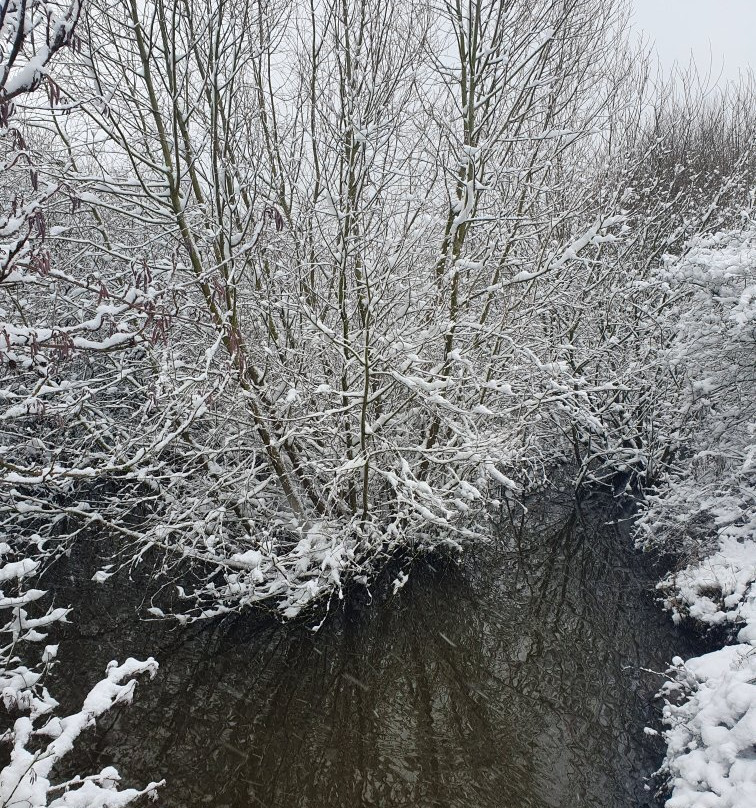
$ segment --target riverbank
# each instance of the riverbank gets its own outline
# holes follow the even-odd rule
[[[657,492],[649,494],[636,534],[639,544],[679,558],[679,569],[658,584],[666,607],[675,621],[707,633],[719,648],[705,655],[677,661],[665,693],[669,702],[665,709],[667,753],[662,771],[671,792],[666,808],[752,808],[756,803],[756,460],[756,385],[754,339],[756,324],[756,236],[753,232],[723,233],[690,243],[682,259],[668,261],[658,275],[670,294],[674,326],[664,357],[681,388],[677,429],[670,432],[672,459]]]
[[[662,690],[667,700],[663,715],[667,751],[662,771],[671,793],[665,808],[752,808],[756,803],[756,649],[756,542],[729,537],[720,542],[718,549],[699,563],[692,564],[661,582],[659,586],[665,597],[665,604],[676,623],[693,622],[702,628],[716,631],[721,639],[733,642],[707,654],[684,660],[677,656],[671,671],[673,678]]]

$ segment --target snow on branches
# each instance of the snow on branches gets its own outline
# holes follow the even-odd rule
[[[46,75],[48,66],[58,51],[72,43],[76,24],[81,10],[81,0],[69,0],[63,3],[52,0],[7,0],[0,11],[0,122],[6,123],[11,113],[9,105],[16,97],[34,92],[38,89]]]
[[[346,11],[337,3],[286,16],[273,6],[187,3],[95,3],[84,11],[87,40],[56,79],[67,114],[50,113],[66,146],[51,174],[80,204],[75,224],[54,232],[58,297],[46,331],[8,332],[7,340],[31,353],[64,341],[70,358],[56,365],[55,383],[33,384],[7,404],[6,418],[36,435],[5,464],[12,494],[4,511],[29,530],[52,535],[64,517],[119,538],[127,561],[160,552],[166,569],[196,578],[170,607],[188,620],[266,602],[288,617],[322,598],[340,595],[347,579],[367,575],[395,550],[451,545],[482,535],[486,501],[496,503],[543,477],[545,465],[564,455],[567,440],[554,441],[548,412],[572,394],[553,382],[571,371],[550,354],[543,305],[555,283],[584,268],[623,221],[588,204],[592,189],[573,172],[555,177],[554,166],[586,148],[614,92],[595,66],[610,57],[614,11],[514,2],[504,15],[495,3],[461,19],[449,8],[440,21],[421,3],[369,3]],[[74,308],[100,281],[108,295],[81,314]],[[456,47],[462,75],[438,62],[436,53]],[[550,212],[554,189],[574,182],[577,192]],[[129,298],[128,269],[138,269],[142,298]],[[113,330],[104,340],[81,333],[89,323]],[[282,87],[292,62],[302,80]],[[133,347],[107,342],[135,333]],[[137,331],[149,301],[155,314]],[[572,49],[576,40],[591,44],[587,52]],[[475,53],[458,43],[477,41]]]
[[[732,539],[740,542],[756,540],[756,491],[753,480],[756,446],[756,355],[754,339],[756,324],[756,237],[750,228],[742,232],[726,232],[695,241],[682,259],[669,259],[658,275],[667,288],[670,302],[665,315],[673,330],[665,355],[666,362],[679,381],[681,393],[676,416],[671,419],[669,428],[676,436],[678,455],[659,494],[650,498],[650,505],[639,525],[639,541],[687,554],[698,561],[717,548],[717,542]]]
[[[27,534],[65,541],[90,527],[118,544],[125,564],[158,554],[163,571],[185,578],[177,600],[153,603],[153,615],[175,610],[187,620],[263,603],[290,617],[318,600],[342,594],[346,581],[368,575],[393,551],[460,544],[486,534],[486,508],[542,481],[553,463],[576,462],[576,483],[639,489],[664,465],[675,437],[656,418],[674,398],[675,378],[661,365],[663,283],[650,272],[674,217],[669,200],[685,198],[686,233],[706,226],[677,186],[648,195],[643,167],[657,148],[629,129],[613,132],[630,105],[642,120],[645,101],[632,95],[633,72],[623,63],[619,4],[480,3],[476,10],[431,15],[425,2],[303,5],[289,16],[273,5],[92,2],[82,11],[82,41],[55,73],[55,104],[40,117],[50,138],[47,161],[34,182],[60,188],[34,222],[46,248],[9,273],[3,309],[25,313],[0,328],[0,352],[8,372],[0,406],[4,491],[0,514]]]
[[[98,774],[52,784],[52,769],[72,748],[82,732],[95,725],[96,720],[115,705],[130,703],[138,675],[144,673],[154,676],[158,664],[151,658],[142,663],[131,658],[121,665],[113,662],[108,668],[106,677],[92,688],[79,711],[66,716],[55,715],[58,704],[47,688],[58,651],[58,645],[46,644],[37,664],[28,665],[29,643],[44,643],[50,629],[67,617],[68,609],[51,607],[34,618],[31,613],[47,592],[26,585],[38,574],[46,555],[42,548],[30,548],[24,551],[19,542],[5,543],[0,544],[0,612],[8,617],[0,628],[0,693],[5,711],[13,724],[0,739],[11,747],[9,761],[0,771],[0,804],[5,808],[84,806],[90,808],[128,805],[143,795],[152,795],[162,783],[152,783],[144,789],[118,789],[119,775],[113,767],[108,767]]]
[[[5,808],[126,806],[143,795],[154,795],[158,782],[142,790],[118,788],[119,773],[111,766],[97,774],[52,784],[52,768],[71,751],[80,734],[115,704],[130,702],[138,673],[156,673],[156,661],[111,663],[106,678],[93,687],[79,711],[63,717],[55,714],[58,704],[47,689],[58,646],[46,645],[37,664],[28,662],[29,644],[46,640],[49,629],[66,618],[66,608],[38,608],[46,592],[31,585],[56,550],[33,530],[24,530],[24,515],[34,511],[39,524],[46,518],[22,493],[54,477],[71,475],[76,464],[61,456],[54,436],[74,410],[79,411],[96,386],[90,374],[84,380],[81,365],[66,378],[61,372],[61,360],[72,361],[77,351],[111,352],[135,343],[136,330],[126,315],[150,299],[146,291],[130,288],[110,295],[101,283],[70,274],[54,265],[45,243],[47,225],[44,210],[58,190],[58,184],[40,179],[42,169],[23,132],[13,119],[14,104],[27,103],[46,77],[51,60],[63,48],[73,43],[74,29],[82,7],[78,0],[63,4],[38,0],[7,0],[0,11],[0,140],[4,146],[0,164],[0,184],[6,200],[0,212],[0,432],[3,445],[0,455],[0,610],[8,618],[0,628],[0,690],[5,711],[16,718],[1,739],[11,746],[9,763],[0,770],[0,804]],[[117,323],[105,337],[102,329]]]
[[[29,95],[39,88],[46,76],[49,63],[59,51],[72,43],[74,28],[81,10],[81,0],[63,4],[46,0],[7,0],[0,11],[0,137],[4,147],[0,165],[0,184],[10,200],[0,210],[0,282],[6,282],[16,267],[36,263],[41,270],[47,263],[46,253],[30,244],[34,237],[44,238],[44,223],[42,207],[54,189],[49,183],[40,183],[38,168],[31,161],[28,146],[20,128],[13,124],[14,101]],[[19,186],[12,182],[18,175],[18,168],[23,168],[28,175],[28,181]]]
[[[692,243],[682,259],[669,259],[659,273],[674,303],[666,311],[674,332],[665,355],[681,382],[681,399],[673,426],[678,442],[677,456],[658,492],[651,497],[638,526],[638,543],[679,554],[688,565],[666,577],[658,586],[675,621],[687,620],[737,643],[677,665],[671,672],[673,681],[664,688],[667,755],[662,771],[671,793],[667,806],[714,806],[748,808],[756,797],[756,763],[752,755],[756,720],[756,432],[756,236],[750,226],[740,232],[724,232]]]

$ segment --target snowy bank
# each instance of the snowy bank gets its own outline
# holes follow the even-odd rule
[[[682,261],[669,261],[659,275],[678,302],[670,317],[673,324],[668,360],[683,390],[679,420],[672,432],[678,441],[677,460],[660,491],[649,498],[638,526],[638,543],[682,557],[684,568],[666,577],[658,587],[675,622],[687,621],[732,644],[688,661],[675,658],[671,681],[661,690],[667,701],[663,716],[668,753],[661,770],[670,792],[666,808],[753,808],[756,804],[756,506],[756,352],[756,236],[752,233],[725,233],[693,244]]]
[[[687,616],[709,626],[741,627],[737,634],[737,643],[684,662],[679,657],[674,660],[673,679],[661,691],[667,700],[663,714],[667,754],[662,771],[672,792],[665,808],[752,808],[756,803],[756,599],[756,541],[740,543],[731,540],[723,543],[720,550],[699,564],[692,565],[659,584],[666,593],[666,604],[677,621]]]

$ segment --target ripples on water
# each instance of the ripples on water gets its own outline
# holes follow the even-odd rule
[[[623,808],[653,804],[643,780],[660,761],[661,748],[643,735],[643,726],[656,721],[652,697],[661,679],[642,669],[663,670],[672,655],[688,653],[686,641],[652,602],[653,571],[630,550],[626,531],[605,522],[606,514],[579,515],[556,504],[547,512],[530,515],[521,531],[503,530],[492,544],[468,553],[463,564],[418,564],[403,590],[379,605],[353,607],[332,617],[316,635],[304,627],[287,628],[248,618],[201,629],[168,629],[162,624],[140,622],[134,613],[141,596],[135,585],[79,583],[59,588],[57,600],[74,602],[74,623],[62,641],[59,677],[71,687],[69,697],[81,699],[110,659],[153,654],[161,664],[157,679],[139,684],[134,705],[90,735],[75,764],[92,771],[114,762],[129,785],[166,777],[159,804],[176,808],[274,806],[278,808],[440,807],[479,808]]]

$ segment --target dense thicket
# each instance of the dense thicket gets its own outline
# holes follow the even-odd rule
[[[741,543],[753,533],[754,391],[754,85],[750,79],[724,89],[652,81],[647,57],[628,46],[626,3],[612,0],[297,0],[293,3],[238,0],[6,0],[0,13],[0,383],[0,607],[6,611],[0,677],[6,707],[22,713],[5,738],[13,742],[12,764],[0,774],[2,805],[126,804],[144,792],[116,792],[114,770],[65,786],[50,786],[51,770],[91,719],[133,692],[132,675],[156,669],[154,661],[112,667],[79,713],[59,721],[43,682],[56,648],[48,645],[36,667],[22,649],[65,615],[63,608],[44,610],[44,592],[30,585],[46,562],[73,542],[105,538],[121,564],[156,563],[160,582],[150,613],[193,619],[264,603],[288,618],[342,593],[346,582],[364,583],[393,553],[460,545],[485,537],[491,510],[558,475],[580,488],[591,485],[648,495],[640,529],[646,544],[701,553],[717,539]]]
[[[708,96],[688,82],[685,93],[650,84],[647,61],[627,46],[625,4],[590,0],[405,3],[329,0],[296,4],[90,0],[46,90],[18,113],[2,181],[14,191],[24,245],[4,270],[2,520],[21,537],[60,541],[100,532],[117,540],[129,560],[159,548],[165,573],[173,563],[197,577],[177,610],[197,617],[265,600],[290,616],[315,599],[341,592],[344,579],[367,575],[394,550],[471,541],[486,532],[486,508],[548,479],[550,468],[570,463],[575,481],[641,489],[688,451],[681,408],[688,381],[667,357],[685,287],[671,289],[660,266],[698,235],[749,221],[753,198],[753,85],[746,83]],[[40,197],[25,214],[18,200]]]

